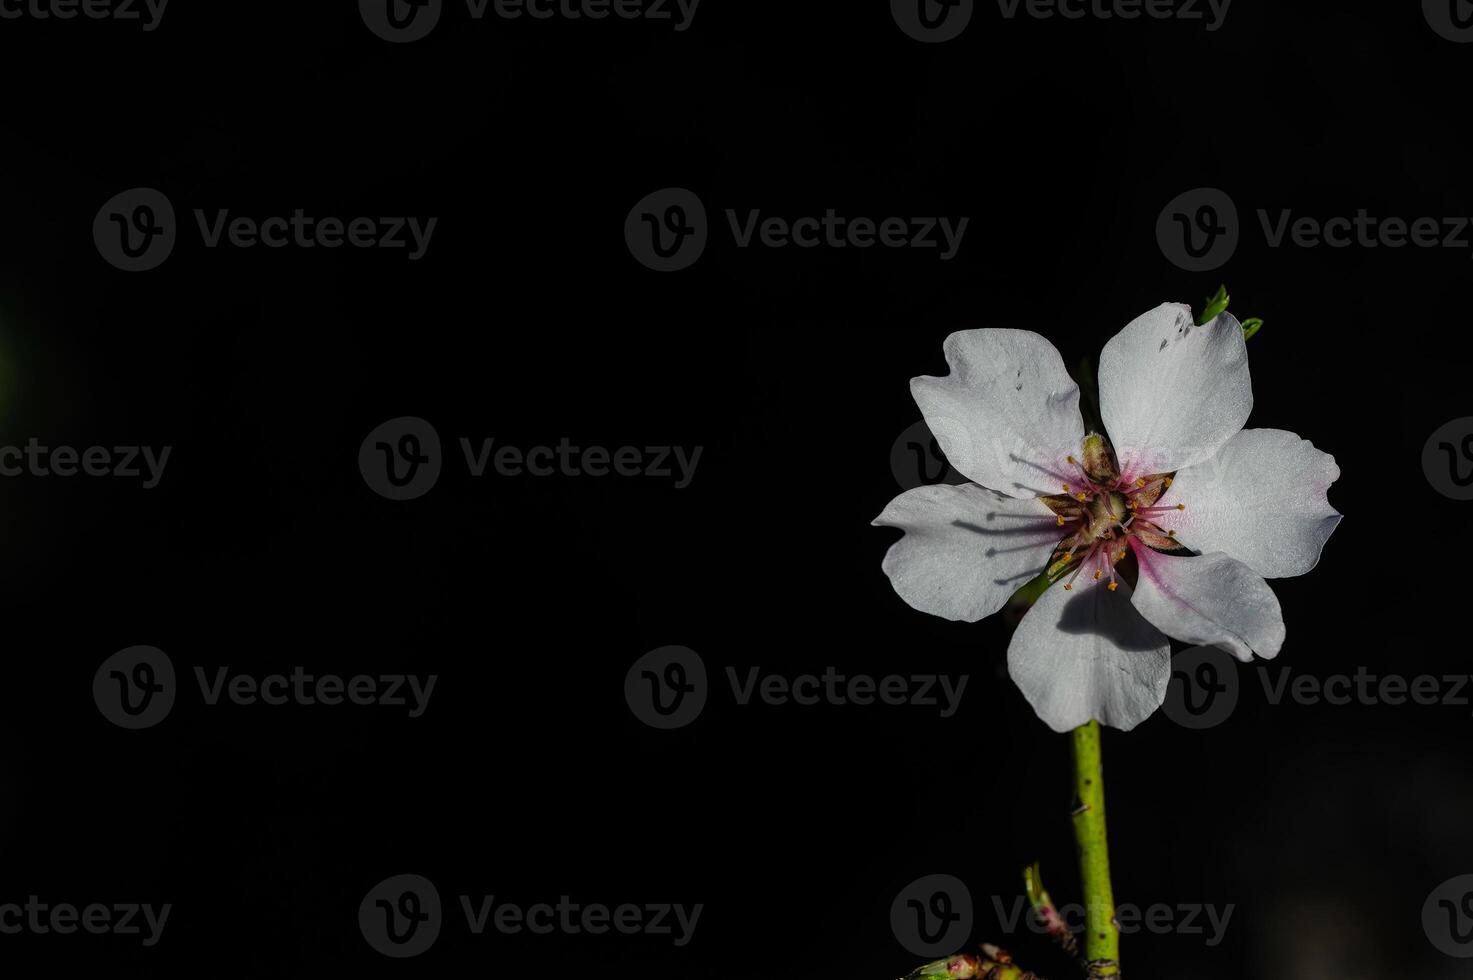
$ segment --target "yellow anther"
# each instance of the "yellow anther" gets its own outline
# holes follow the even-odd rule
[[[1175,533],[1176,533],[1174,529],[1170,530],[1168,530],[1168,537],[1170,537],[1174,538]]]
[[[1146,484],[1146,480],[1143,478],[1138,478],[1135,482],[1135,486],[1140,487],[1144,487]]]
[[[1065,591],[1072,591],[1072,583],[1066,583],[1064,587]]]
[[[1072,465],[1077,465],[1077,460],[1071,455],[1067,455],[1067,462]]]
[[[1116,554],[1116,560],[1119,561],[1124,559],[1127,551],[1123,549]]]
[[[1111,581],[1108,585],[1108,589],[1113,592],[1118,588],[1118,583]]]
[[[1068,483],[1062,485],[1064,492],[1072,492],[1071,484],[1070,486]]]
[[[1094,571],[1093,579],[1098,580],[1102,577],[1102,571],[1098,569]]]
[[[1172,484],[1172,478],[1168,477],[1163,480],[1164,488],[1170,488]]]
[[[1074,495],[1078,501],[1083,502],[1087,500],[1087,494],[1082,492]]]
[[[1056,518],[1058,526],[1064,526],[1065,522],[1064,516],[1060,515]]]
[[[1184,511],[1184,504],[1180,503],[1179,504],[1175,506],[1178,511]]]

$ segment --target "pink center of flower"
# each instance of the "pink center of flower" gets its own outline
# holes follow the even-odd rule
[[[1185,550],[1175,538],[1175,531],[1163,529],[1157,522],[1161,516],[1185,510],[1185,504],[1159,505],[1155,503],[1172,484],[1171,474],[1158,474],[1130,479],[1121,476],[1106,443],[1099,436],[1090,437],[1099,441],[1087,446],[1088,467],[1071,455],[1066,460],[1075,473],[1070,482],[1061,484],[1062,494],[1041,498],[1055,512],[1057,525],[1067,529],[1047,570],[1050,579],[1055,581],[1074,568],[1063,588],[1071,590],[1079,576],[1088,572],[1094,582],[1108,577],[1107,589],[1114,591],[1118,588],[1116,566],[1131,549],[1148,548],[1167,552]]]

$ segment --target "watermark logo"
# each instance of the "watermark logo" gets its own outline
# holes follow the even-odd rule
[[[469,474],[476,478],[484,476],[489,469],[499,475],[509,477],[531,476],[600,477],[609,476],[671,479],[674,490],[689,487],[704,450],[704,446],[622,446],[611,449],[603,446],[579,446],[564,436],[555,446],[543,445],[526,448],[509,444],[496,445],[496,439],[484,438],[476,444],[463,436],[459,441]]]
[[[384,498],[400,501],[414,499],[427,493],[439,479],[442,463],[441,443],[433,426],[422,418],[406,416],[386,421],[372,430],[361,443],[358,458],[360,473],[370,489]]]
[[[297,207],[290,216],[274,215],[263,218],[231,214],[230,209],[195,209],[191,211],[204,248],[213,250],[225,246],[246,250],[258,246],[274,249],[292,247],[300,249],[349,247],[363,249],[407,250],[408,261],[416,261],[425,255],[439,219],[399,216],[338,218],[314,216]],[[179,233],[172,204],[163,193],[151,188],[134,188],[114,196],[101,207],[93,223],[94,241],[101,257],[123,271],[146,271],[159,267],[172,251]]]
[[[946,420],[924,419],[906,427],[893,443],[890,455],[891,472],[901,489],[908,490],[925,485],[947,484],[957,485],[969,482],[950,462],[951,457],[946,448],[950,444],[956,452],[954,440],[942,440],[935,435],[936,431],[946,432],[953,427],[945,424]],[[966,453],[959,453],[958,458],[966,459]]]
[[[1473,958],[1473,873],[1450,879],[1433,890],[1425,901],[1422,911],[1422,919],[1425,933],[1434,947],[1447,956],[1458,958]]]
[[[867,249],[876,245],[886,248],[939,249],[938,260],[948,261],[957,254],[970,219],[962,216],[954,221],[948,217],[888,217],[881,219],[840,215],[831,207],[821,216],[804,216],[793,219],[780,216],[764,216],[760,210],[750,209],[742,215],[732,208],[725,211],[728,225],[737,248],[746,249],[755,244],[768,248],[781,249],[791,245],[803,249],[822,247]]]
[[[956,715],[970,677],[928,674],[874,676],[863,674],[845,674],[830,665],[821,672],[791,675],[770,672],[754,666],[742,669],[727,665],[723,672],[736,708],[759,704],[775,708],[826,706],[835,707],[904,706],[938,709],[942,719]],[[669,729],[686,726],[699,715],[710,693],[704,663],[694,651],[677,645],[657,649],[639,658],[625,675],[625,698],[636,717],[655,728]]]
[[[892,902],[890,916],[892,930],[898,942],[911,954],[928,959],[948,954],[963,948],[973,929],[974,912],[971,896],[964,882],[950,874],[932,874],[916,879],[900,891]]]
[[[1202,272],[1214,270],[1226,263],[1236,250],[1239,238],[1238,216],[1235,204],[1226,192],[1216,188],[1204,187],[1187,191],[1174,198],[1164,207],[1157,220],[1156,233],[1158,244],[1164,256],[1177,267],[1189,272]]]
[[[648,268],[662,272],[678,271],[692,265],[705,249],[708,233],[707,215],[703,204],[697,195],[685,188],[671,187],[652,192],[637,202],[627,215],[624,230],[627,245],[634,258]]]
[[[600,903],[580,903],[563,894],[556,904],[541,902],[526,905],[497,899],[494,895],[475,896],[461,895],[459,899],[470,934],[480,936],[490,927],[500,934],[566,935],[619,933],[629,935],[672,936],[673,946],[682,947],[689,944],[704,907],[702,902],[691,906],[675,903],[622,904],[613,907]]]
[[[151,32],[159,26],[169,0],[0,0],[0,20],[15,20],[26,18],[42,21],[53,20],[72,20],[79,16],[92,20],[111,20],[121,22],[140,22],[144,32]]]
[[[1258,227],[1267,248],[1396,249],[1407,247],[1423,249],[1473,249],[1468,232],[1473,223],[1467,215],[1406,217],[1374,214],[1362,207],[1351,214],[1323,216],[1299,214],[1290,208],[1257,208],[1255,212]],[[1178,267],[1191,272],[1211,271],[1228,262],[1237,247],[1240,232],[1236,205],[1225,192],[1212,188],[1200,188],[1180,194],[1164,208],[1157,222],[1157,238],[1164,256]]]
[[[424,715],[439,675],[388,674],[343,676],[331,673],[315,674],[298,665],[288,673],[257,675],[233,671],[227,666],[217,666],[211,671],[196,665],[192,671],[204,706],[213,707],[227,702],[238,707],[323,706],[351,705],[407,709],[409,719]],[[172,661],[161,651],[148,645],[124,649],[106,659],[93,676],[93,698],[104,717],[123,728],[138,729],[155,726],[166,717],[178,697]]]
[[[166,445],[157,450],[150,446],[92,446],[80,448],[66,445],[56,446],[43,445],[37,437],[31,437],[24,446],[0,446],[0,477],[58,477],[67,478],[76,476],[142,479],[142,489],[152,489],[158,485],[173,448]]]
[[[1268,704],[1275,707],[1286,702],[1309,707],[1324,705],[1335,707],[1350,705],[1401,707],[1409,704],[1419,706],[1468,707],[1473,686],[1473,674],[1418,675],[1372,674],[1363,664],[1352,674],[1313,675],[1296,673],[1291,666],[1273,667],[1261,662],[1251,667]],[[1227,651],[1211,647],[1194,647],[1172,658],[1172,674],[1163,711],[1173,722],[1190,729],[1208,729],[1227,721],[1239,703],[1239,664]]]
[[[1422,449],[1422,466],[1428,482],[1437,492],[1450,499],[1462,501],[1473,500],[1473,416],[1451,420],[1434,431]]]
[[[974,12],[974,0],[891,0],[891,12],[896,23],[903,32],[914,40],[926,43],[939,43],[955,39],[963,32],[970,22]]]
[[[466,14],[471,22],[482,22],[489,15],[495,19],[509,21],[600,21],[612,18],[628,21],[641,20],[657,23],[671,22],[676,33],[685,32],[691,25],[701,0],[465,0]],[[440,21],[444,0],[359,0],[360,13],[365,24],[374,35],[392,43],[405,43],[420,40],[429,35]]]
[[[140,187],[119,192],[103,204],[94,219],[93,230],[94,241],[101,257],[116,268],[130,272],[148,271],[162,264],[173,250],[177,234],[177,225],[172,205],[164,194],[152,188]]]
[[[509,478],[532,477],[643,477],[670,480],[674,489],[686,489],[691,483],[705,447],[701,446],[581,446],[564,436],[554,445],[522,446],[498,443],[495,438],[472,439],[460,436],[458,443],[469,477],[480,478],[493,474]],[[369,489],[391,500],[410,500],[424,495],[438,482],[443,457],[438,433],[430,423],[418,417],[402,417],[383,423],[370,432],[360,445],[358,459],[360,473]]]
[[[359,8],[362,19],[369,30],[381,39],[394,43],[407,43],[423,39],[434,29],[442,14],[442,0],[359,0]]]
[[[1456,43],[1464,43],[1473,42],[1473,4],[1465,0],[1422,0],[1422,6],[1425,18],[1434,32],[1446,40]]]
[[[791,217],[764,214],[760,209],[725,209],[726,224],[736,248],[865,249],[877,246],[890,249],[937,249],[939,261],[950,261],[958,252],[970,219],[928,216],[871,218],[841,215],[830,207],[821,215]],[[667,188],[642,197],[625,218],[625,240],[633,257],[648,268],[664,272],[687,268],[699,258],[708,241],[706,207],[694,193],[682,188]]]
[[[489,930],[497,934],[566,935],[618,933],[624,935],[669,936],[678,948],[690,943],[705,904],[654,903],[609,905],[574,901],[570,896],[561,895],[556,902],[515,903],[488,894],[456,896],[469,935],[482,936]],[[440,895],[431,881],[420,875],[405,874],[388,877],[370,889],[359,905],[359,929],[369,946],[388,957],[405,958],[422,954],[434,944],[448,919],[443,913]]]
[[[118,651],[103,661],[93,678],[93,696],[99,710],[106,719],[124,729],[144,729],[157,724],[168,715],[174,703],[177,692],[174,669],[171,660],[164,652],[153,646],[137,645]]]
[[[1047,20],[1057,17],[1067,20],[1135,20],[1143,16],[1153,20],[1205,21],[1205,30],[1210,33],[1221,28],[1232,0],[1124,0],[998,0],[998,5],[1004,19],[1013,20],[1021,10],[1031,19]]]
[[[683,727],[696,719],[704,708],[708,691],[706,671],[703,661],[692,649],[672,644],[652,650],[635,661],[626,674],[624,689],[626,701],[636,718],[654,728],[668,730]]]
[[[1154,935],[1172,935],[1205,936],[1205,946],[1214,947],[1222,942],[1236,906],[1231,904],[1221,907],[1209,904],[1181,903],[1174,905],[1158,903],[1143,907],[1122,902],[1113,909],[1118,930],[1123,935],[1133,935],[1142,932]],[[1010,908],[1006,905],[1004,896],[991,896],[999,929],[1009,935],[1016,935],[1022,925],[1039,936],[1050,933],[1049,925],[1035,913],[1025,897],[1013,895]],[[1087,926],[1087,909],[1082,903],[1067,903],[1056,908],[1068,932],[1078,936]]]
[[[358,916],[360,929],[366,942],[376,951],[390,957],[405,958],[421,954],[433,945],[441,930],[442,912],[439,894],[432,882],[420,875],[402,874],[386,878],[370,889],[360,904]]]
[[[1211,646],[1194,646],[1174,656],[1171,662],[1171,676],[1162,710],[1168,718],[1185,728],[1199,730],[1213,727],[1227,720],[1236,708],[1239,697],[1239,680],[1237,663],[1230,653],[1220,648]]]
[[[159,942],[173,907],[171,903],[165,903],[156,908],[151,903],[92,903],[81,907],[72,903],[48,903],[31,894],[24,905],[14,902],[0,904],[0,935],[13,935],[25,933],[36,935],[56,934],[67,935],[80,931],[94,935],[141,936],[142,947],[153,947]]]

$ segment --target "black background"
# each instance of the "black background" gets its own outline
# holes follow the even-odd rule
[[[0,960],[16,977],[63,966],[134,975],[575,975],[895,978],[917,963],[889,931],[890,899],[920,874],[960,875],[979,908],[972,942],[998,940],[1054,978],[1068,973],[1035,935],[1000,936],[990,896],[1013,902],[1022,865],[1039,858],[1058,901],[1075,899],[1067,742],[1038,721],[1004,671],[1011,622],[947,623],[906,607],[878,568],[894,532],[867,526],[899,488],[889,465],[896,437],[918,418],[907,379],[942,372],[941,339],[962,326],[1016,326],[1044,333],[1073,363],[1160,301],[1201,302],[1224,281],[1235,313],[1268,321],[1249,346],[1256,402],[1250,425],[1298,431],[1341,464],[1330,499],[1346,517],[1310,576],[1274,582],[1290,632],[1278,666],[1306,674],[1466,672],[1468,509],[1429,487],[1419,457],[1432,429],[1468,411],[1470,249],[1268,248],[1255,213],[1469,215],[1461,142],[1473,48],[1439,39],[1413,4],[1372,11],[1238,0],[1215,33],[1198,21],[1006,20],[984,3],[960,39],[926,46],[900,32],[884,3],[702,3],[689,31],[644,21],[469,21],[456,3],[427,40],[392,46],[369,33],[353,4],[174,3],[155,32],[117,22],[0,20],[0,444],[174,446],[162,483],[23,475],[0,480],[7,671],[0,692],[0,901],[174,903],[159,945],[116,936],[0,935]],[[1246,670],[1241,705],[1225,725],[1189,732],[1162,715],[1105,739],[1116,894],[1120,902],[1236,906],[1223,943],[1208,949],[1200,935],[1127,936],[1122,955],[1128,977],[1467,977],[1423,935],[1421,903],[1443,880],[1473,871],[1470,707],[1270,705]],[[107,723],[90,698],[93,671],[115,649],[156,644],[182,669],[439,674],[430,709],[204,706],[189,690],[159,727],[132,733]],[[427,875],[447,900],[705,903],[691,944],[650,936],[469,936],[455,916],[431,952],[408,962],[379,957],[358,934],[357,904],[374,882],[403,871]],[[128,275],[98,257],[90,226],[103,201],[130,186],[156,186],[187,212],[439,217],[426,258],[378,250],[204,249],[190,223],[163,267]],[[703,445],[695,480],[469,477],[455,453],[459,436],[516,444]],[[734,706],[721,671],[756,665],[778,672],[969,674],[963,708]],[[780,215],[970,216],[961,251],[735,248],[724,209]],[[643,726],[623,701],[623,676],[637,656],[668,643],[695,648],[718,683],[703,716],[675,733]],[[431,420],[451,454],[438,487],[414,502],[384,501],[358,475],[357,447],[374,425],[403,414]],[[622,228],[633,202],[667,185],[692,188],[712,215],[711,244],[692,268],[660,275],[633,261]],[[1243,241],[1223,269],[1186,274],[1161,255],[1154,224],[1167,200],[1196,186],[1223,187],[1239,206]]]

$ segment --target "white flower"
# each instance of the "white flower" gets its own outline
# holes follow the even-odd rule
[[[944,344],[950,375],[912,379],[912,393],[953,466],[973,483],[917,487],[894,499],[874,523],[906,532],[887,552],[882,566],[900,596],[916,609],[953,620],[976,621],[998,611],[1018,588],[1046,569],[1053,582],[1020,621],[1008,650],[1009,672],[1041,719],[1061,733],[1092,720],[1128,731],[1162,705],[1170,676],[1169,636],[1188,643],[1221,645],[1243,660],[1276,656],[1286,635],[1279,603],[1264,579],[1306,574],[1341,517],[1327,501],[1327,489],[1340,475],[1334,459],[1291,432],[1243,428],[1253,405],[1245,341],[1238,320],[1225,313],[1197,327],[1187,305],[1166,303],[1132,321],[1105,345],[1099,361],[1100,409],[1109,438],[1084,432],[1077,389],[1055,348],[1036,332],[981,328],[951,334]],[[1122,575],[1132,558],[1137,574],[1133,591]]]

